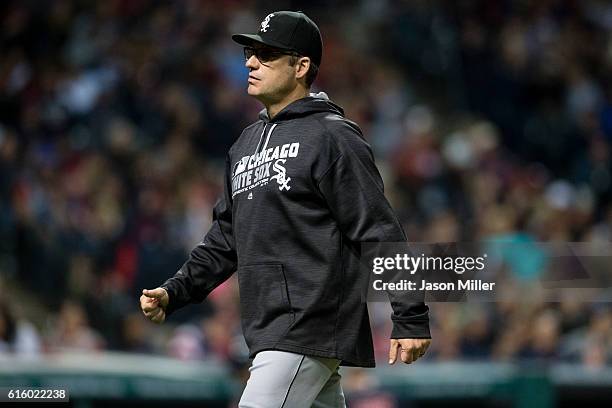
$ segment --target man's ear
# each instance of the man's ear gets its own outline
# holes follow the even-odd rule
[[[309,57],[300,57],[297,62],[295,66],[296,68],[296,78],[299,79],[304,78],[309,69],[311,62]]]

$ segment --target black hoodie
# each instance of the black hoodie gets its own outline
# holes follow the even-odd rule
[[[270,120],[263,110],[260,119],[245,129],[227,154],[224,196],[214,208],[212,227],[178,272],[162,285],[168,292],[170,300],[166,315],[186,304],[200,302],[216,287],[237,270],[239,283],[242,329],[252,357],[259,351],[273,349],[342,360],[343,365],[371,367],[375,364],[367,306],[361,294],[369,279],[358,266],[360,242],[404,242],[406,238],[399,222],[383,193],[383,183],[375,165],[370,147],[356,124],[344,118],[342,110],[322,93],[294,101]],[[393,338],[429,338],[428,307],[423,303],[392,302]]]

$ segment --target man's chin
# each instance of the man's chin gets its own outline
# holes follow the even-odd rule
[[[248,95],[252,97],[265,104],[267,100],[266,95],[262,93],[259,89],[249,86],[247,90]]]
[[[247,91],[248,95],[255,97],[257,97],[260,93],[258,89],[252,85],[250,85],[247,87]]]

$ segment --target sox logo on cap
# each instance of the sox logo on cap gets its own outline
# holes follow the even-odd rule
[[[269,24],[271,17],[274,17],[274,13],[271,13],[265,17],[261,24],[261,28],[260,31],[262,32],[266,32],[269,26]]]

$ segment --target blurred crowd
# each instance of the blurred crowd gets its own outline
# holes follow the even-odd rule
[[[399,214],[411,242],[467,242],[499,237],[512,242],[574,242],[609,243],[612,236],[611,175],[612,109],[612,3],[601,0],[484,1],[388,1],[284,2],[186,0],[177,3],[146,0],[74,1],[56,0],[47,2],[7,1],[0,8],[0,280],[17,282],[49,311],[42,316],[14,312],[20,300],[5,292],[0,295],[0,351],[32,355],[66,349],[117,350],[164,354],[185,359],[219,358],[241,367],[245,360],[245,345],[241,337],[235,277],[220,286],[203,305],[188,307],[159,328],[146,321],[137,308],[141,288],[154,288],[177,270],[210,226],[212,208],[220,192],[225,152],[262,107],[246,95],[246,71],[241,49],[229,39],[232,32],[253,32],[266,14],[276,9],[302,9],[320,25],[324,42],[323,63],[313,90],[326,92],[362,129],[371,144],[386,185],[386,194]],[[612,363],[612,310],[609,303],[568,298],[557,302],[438,303],[431,305],[433,344],[425,359],[440,361],[464,359],[570,361],[598,368]],[[390,328],[388,305],[375,303],[370,309],[378,359],[385,362]],[[521,280],[537,279],[538,271],[521,275]],[[355,374],[354,387],[367,382]]]

